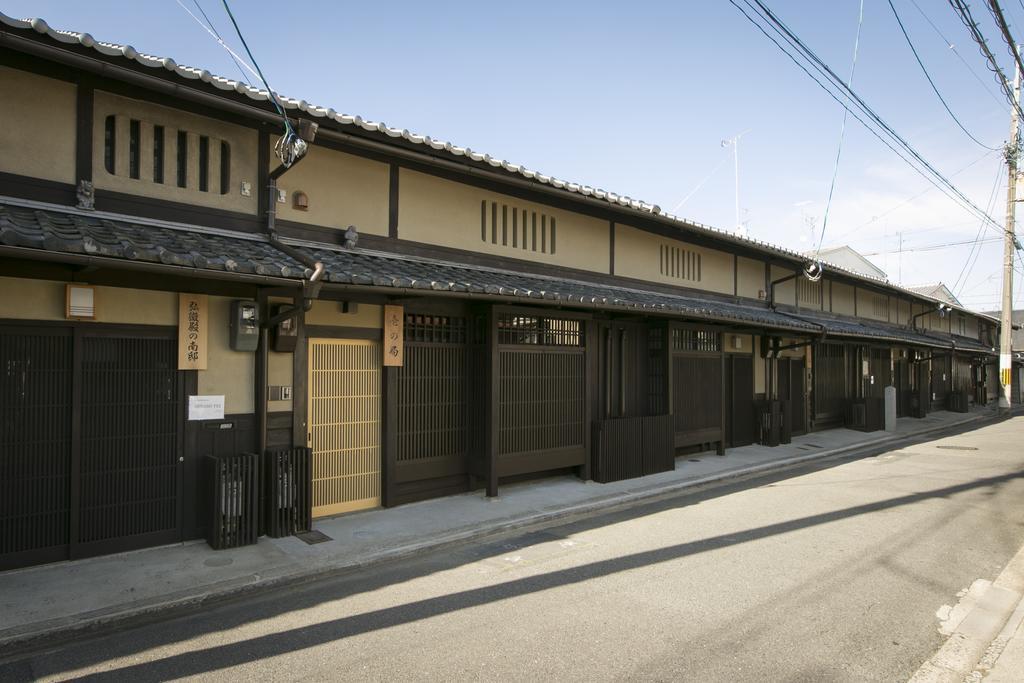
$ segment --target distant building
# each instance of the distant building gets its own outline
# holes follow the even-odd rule
[[[1014,329],[1011,335],[1013,351],[1024,352],[1024,309],[1012,310],[1012,324],[1018,329]],[[983,314],[999,319],[1001,316],[1001,311],[995,310]]]
[[[836,265],[848,270],[883,280],[887,280],[887,274],[866,258],[848,245],[844,245],[836,247],[827,248],[817,252],[818,258],[822,261]],[[816,252],[805,252],[809,257]]]
[[[944,283],[939,282],[925,285],[907,286],[905,288],[913,292],[939,300],[959,306],[963,305],[952,292]],[[997,312],[995,317],[1000,317]]]

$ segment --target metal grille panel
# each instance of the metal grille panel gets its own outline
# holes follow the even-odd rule
[[[62,556],[69,540],[69,498],[71,455],[72,373],[72,341],[69,331],[53,334],[8,333],[0,329],[0,566],[5,555],[51,548]]]
[[[585,445],[586,415],[585,357],[582,351],[570,352],[503,350],[499,352],[500,380],[500,412],[499,455],[581,446]]]
[[[380,504],[381,446],[380,439],[381,399],[381,348],[378,342],[367,340],[336,340],[319,339],[310,341],[309,364],[309,408],[310,446],[313,450],[313,517],[375,507]]]
[[[174,532],[178,529],[177,448],[179,394],[177,389],[176,344],[174,339],[85,337],[82,341],[81,500],[78,542],[85,543],[159,532]]]

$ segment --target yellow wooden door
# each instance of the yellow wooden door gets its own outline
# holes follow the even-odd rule
[[[309,446],[313,452],[313,517],[319,517],[374,507],[380,504],[381,455],[381,347],[379,342],[366,340],[310,339],[309,344],[309,435]]]

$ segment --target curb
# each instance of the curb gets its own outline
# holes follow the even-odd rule
[[[869,451],[903,442],[911,442],[930,435],[974,423],[997,421],[1004,416],[996,414],[980,414],[947,424],[933,426],[908,434],[887,436],[870,442],[838,447],[827,451],[805,454],[767,463],[747,466],[728,472],[615,494],[566,507],[539,512],[482,526],[462,529],[439,535],[423,541],[384,549],[351,561],[281,573],[277,576],[254,576],[210,585],[200,592],[180,592],[142,603],[97,610],[93,612],[35,623],[0,636],[0,661],[11,660],[29,651],[65,643],[68,639],[85,637],[99,631],[152,621],[157,613],[167,617],[176,616],[206,604],[212,604],[341,575],[425,552],[441,550],[470,541],[481,540],[529,527],[617,510],[678,495],[683,492],[716,486],[790,469],[816,461],[827,461],[861,451]]]

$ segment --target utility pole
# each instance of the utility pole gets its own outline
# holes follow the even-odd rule
[[[1011,110],[1010,138],[1005,151],[1006,162],[1008,167],[1008,181],[1006,219],[1004,238],[1004,256],[999,366],[1001,391],[998,404],[1000,412],[1009,411],[1011,402],[1012,364],[1012,323],[1013,263],[1015,244],[1015,214],[1016,188],[1018,177],[1017,163],[1020,146],[1017,107],[1013,106]],[[1014,93],[1015,102],[1020,102],[1020,92],[1021,72],[1019,66],[1015,66]]]

